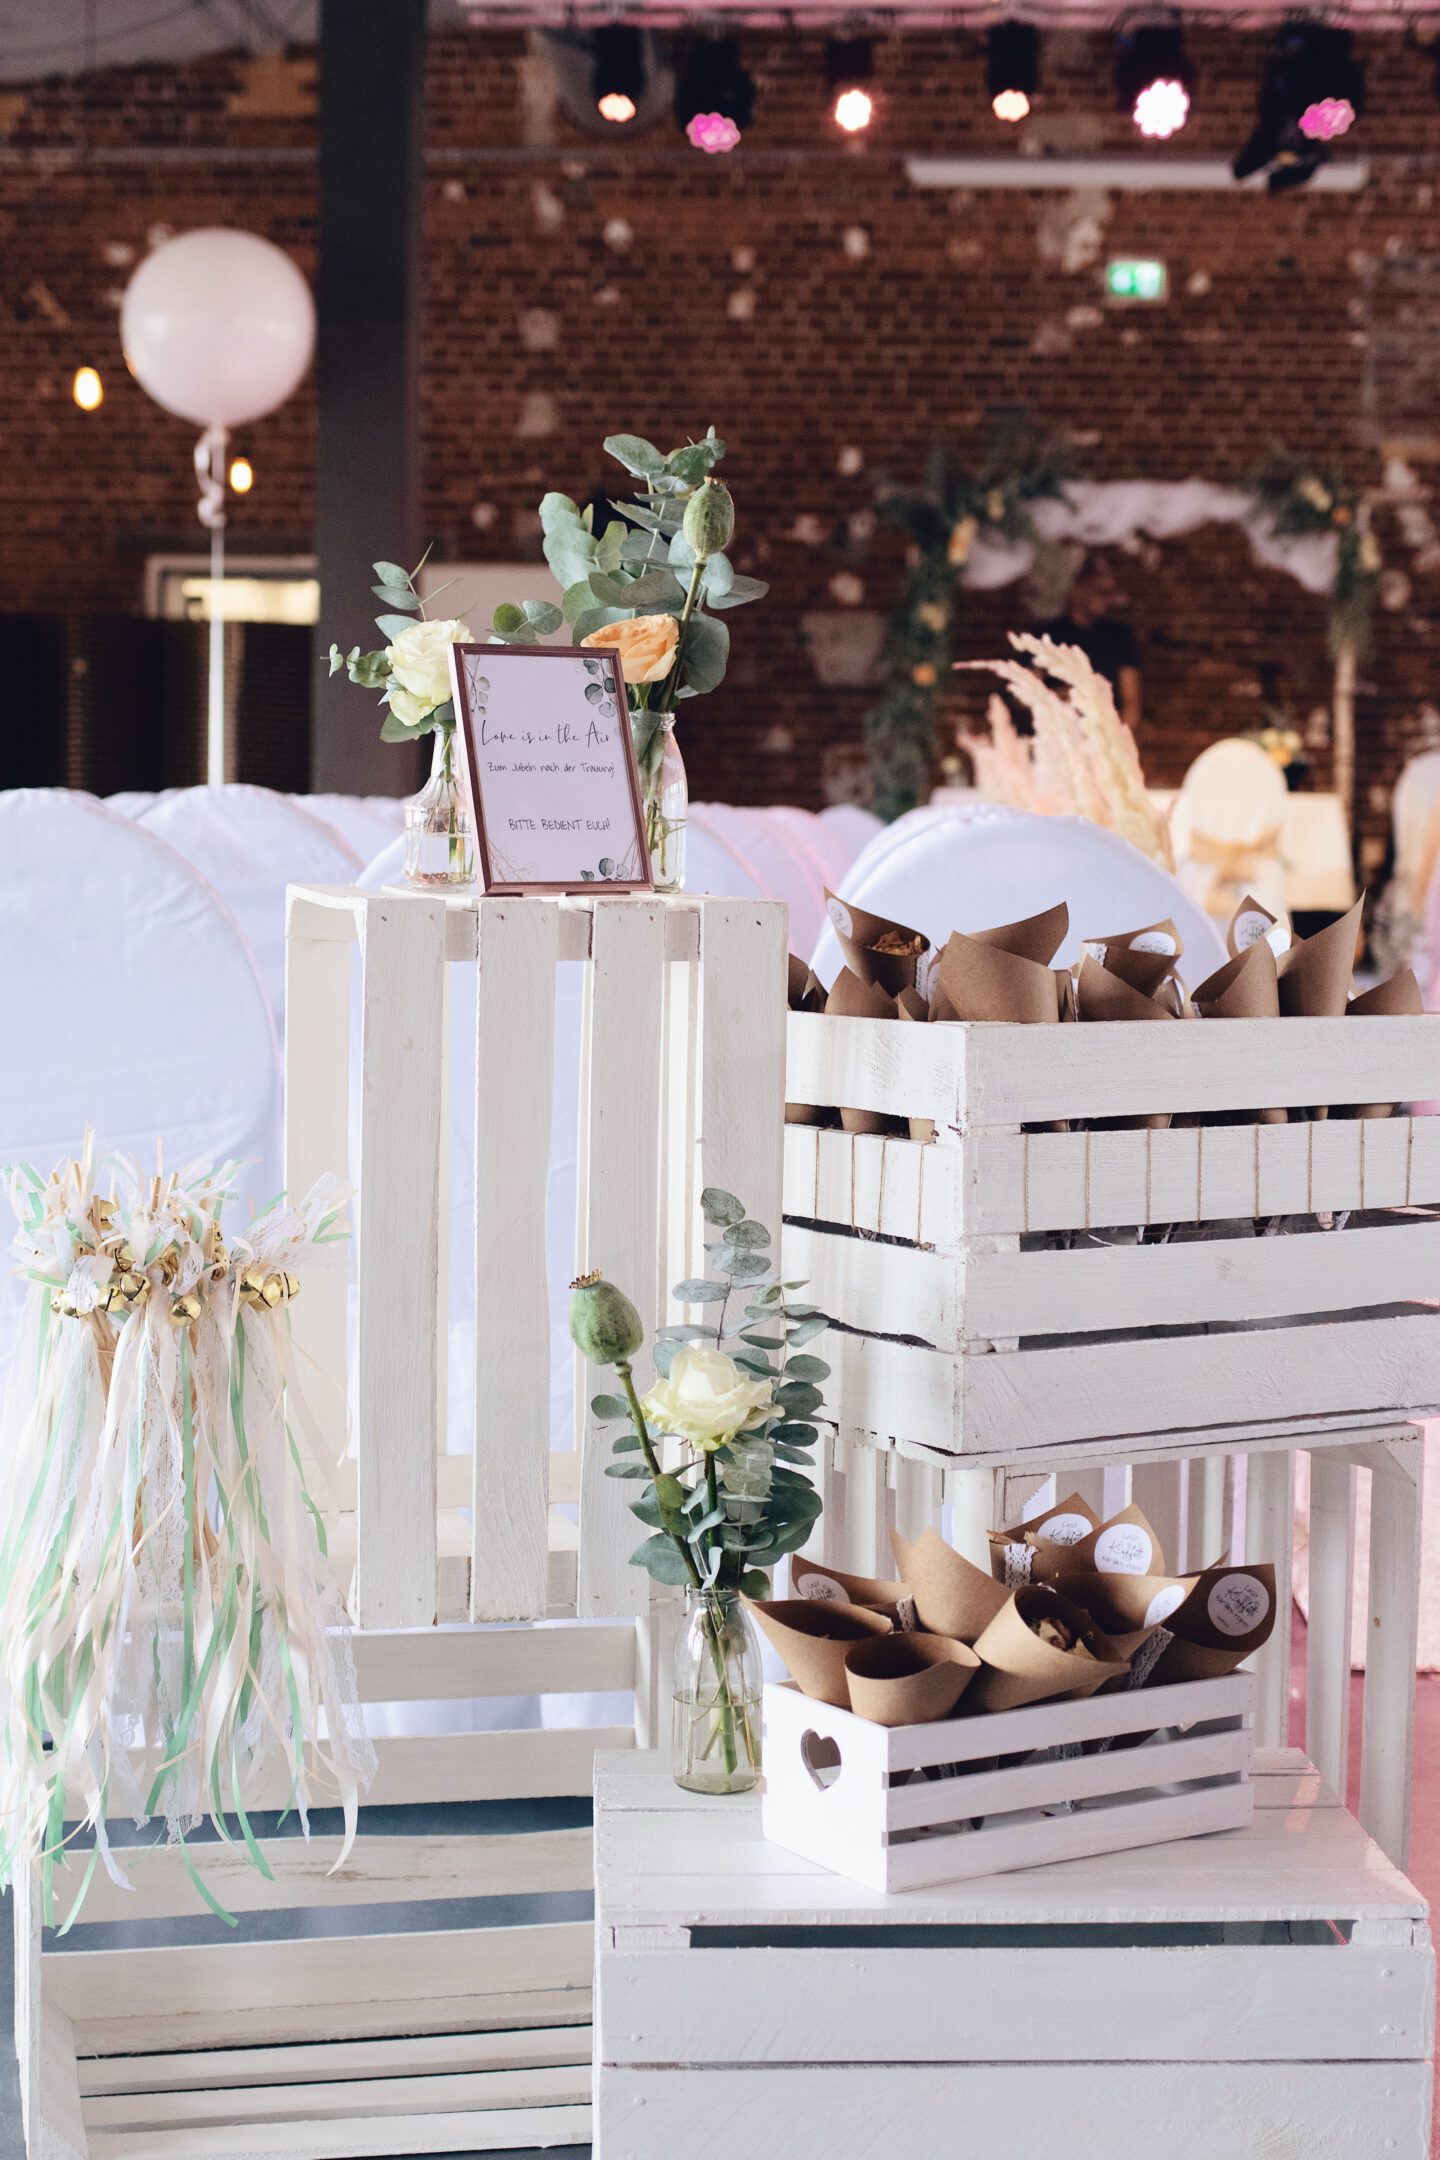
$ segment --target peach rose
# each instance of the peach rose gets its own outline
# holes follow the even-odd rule
[[[625,683],[638,685],[662,682],[670,673],[678,641],[678,621],[673,615],[663,614],[636,617],[602,626],[581,640],[582,647],[618,650]]]

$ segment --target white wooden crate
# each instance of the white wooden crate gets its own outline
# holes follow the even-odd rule
[[[798,2160],[879,2160],[962,2151],[981,2160],[1216,2160],[1216,2155],[1424,2160],[1429,2144],[1435,1969],[1424,1899],[1379,1853],[1298,1754],[1256,1756],[1254,1819],[1236,1832],[952,1884],[917,1896],[889,1895],[833,1874],[762,1839],[759,1802],[697,1799],[672,1786],[664,1758],[643,1752],[597,1765],[597,2160],[725,2160],[743,2123],[756,2149]]]
[[[1016,1462],[1028,1451],[1127,1442],[1159,1434],[1427,1411],[1440,1402],[1440,1318],[1433,1305],[1439,1271],[1440,1120],[1404,1116],[1059,1133],[1028,1129],[1058,1120],[1412,1101],[1440,1088],[1440,1017],[1071,1026],[1046,1030],[998,1023],[927,1026],[797,1014],[789,1016],[788,1100],[933,1120],[933,1143],[789,1125],[785,1139],[786,1269],[809,1279],[815,1300],[850,1332],[832,1339],[842,1432],[933,1461]],[[1180,1242],[1046,1249],[1046,1234],[1239,1221],[1244,1232]],[[1389,1217],[1366,1225],[1257,1237],[1249,1224],[1346,1211]]]
[[[1103,1695],[891,1729],[806,1697],[790,1682],[766,1686],[763,1827],[766,1838],[880,1891],[901,1891],[1239,1827],[1251,1818],[1252,1675],[1240,1672],[1222,1679]],[[1128,1743],[1064,1757],[1052,1751],[1101,1740]]]
[[[426,895],[292,889],[287,963],[286,1176],[292,1190],[358,1162],[355,1386],[350,1390],[344,1276],[308,1280],[292,1311],[299,1366],[317,1428],[305,1442],[341,1591],[349,1595],[361,1700],[407,1707],[409,1730],[383,1732],[359,1841],[341,1877],[328,1878],[335,1842],[270,1841],[273,1882],[214,1846],[197,1849],[200,1867],[231,1911],[313,1913],[317,1932],[286,1941],[218,1939],[87,1948],[85,1930],[118,1919],[159,1922],[201,1911],[173,1854],[141,1856],[134,1897],[95,1880],[70,1949],[43,1943],[31,1884],[17,1898],[17,2037],[30,2160],[322,2160],[584,2143],[590,2135],[590,1923],[442,1925],[454,1899],[588,1889],[593,1845],[588,1828],[501,1835],[386,1835],[385,1812],[396,1805],[565,1799],[590,1793],[594,1752],[656,1737],[667,1609],[649,1607],[622,1483],[604,1478],[580,1383],[576,1450],[552,1453],[546,1189],[550,1171],[556,968],[567,961],[584,968],[575,1255],[626,1286],[649,1324],[666,1316],[670,1283],[697,1270],[701,1185],[724,1184],[773,1225],[780,1214],[786,912],[778,904],[685,898],[439,901]],[[474,1183],[456,1202],[473,1216],[476,1245],[475,1449],[445,1453],[451,975],[473,971],[477,1010]],[[508,1731],[469,1731],[463,1706],[475,1698],[610,1695],[633,1692],[633,1719]],[[408,1900],[435,1906],[436,1925],[401,1934],[369,1933],[365,1908]],[[359,1128],[351,1135],[351,1013],[359,1012]]]

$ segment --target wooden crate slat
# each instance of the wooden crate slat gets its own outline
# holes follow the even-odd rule
[[[513,2069],[584,2065],[588,2073],[593,2046],[590,2024],[568,2025],[268,2047],[242,2045],[176,2053],[87,2058],[77,2066],[81,2096],[159,2091],[215,2090],[399,2075],[458,2074],[499,2066]]]
[[[260,2005],[270,2011],[366,2003],[389,2008],[392,2032],[409,2002],[421,2004],[430,1996],[589,1986],[593,1944],[589,1922],[564,1922],[530,1926],[356,1936],[298,1938],[282,1942],[231,1942],[116,1949],[46,1952],[42,1962],[48,1997],[78,2023],[111,2017],[122,2003],[128,2020],[170,2018],[196,2005],[240,2017]]]
[[[787,926],[784,908],[755,902],[709,898],[704,902],[701,957],[701,1184],[730,1190],[780,1240],[785,1091]]]
[[[1168,1948],[1131,1947],[1100,1964],[1094,1950],[1042,1946],[991,1949],[967,1961],[978,1981],[965,1990],[962,2029],[966,2051],[977,2061],[1023,2065],[1026,2082],[1033,2063],[1107,2061],[1119,2043],[1130,2060],[1199,2063],[1245,2060],[1412,2060],[1429,2052],[1433,1954],[1421,1947],[1337,1945],[1216,1948],[1202,1957]],[[956,2049],[959,1958],[953,1949],[799,1950],[776,1946],[727,1951],[723,1987],[698,1988],[695,1951],[670,1949],[616,1955],[607,1983],[624,2009],[606,2028],[606,2063],[853,2063],[855,2003],[866,2004],[868,2053],[875,2062],[934,2064]],[[1036,2017],[1036,2003],[1063,2004],[1063,2015]],[[1336,1956],[1347,1960],[1338,1986]]]
[[[388,2160],[388,2156],[497,2151],[521,2147],[588,2144],[592,2111],[588,2104],[402,2116],[377,2120],[369,2114],[333,2123],[309,2123],[299,2134],[291,2125],[246,2125],[242,2132],[219,2129],[95,2133],[90,2139],[88,2160]]]
[[[436,1616],[435,1436],[437,1427],[438,1187],[444,948],[444,903],[412,897],[399,901],[375,895],[365,901],[362,918],[361,1145],[359,1233],[377,1263],[359,1268],[357,1325],[359,1349],[356,1616],[361,1625],[424,1625]]]
[[[361,1631],[351,1637],[360,1699],[364,1702],[522,1696],[555,1692],[623,1691],[634,1684],[635,1628],[629,1620],[574,1626],[472,1628],[464,1625],[421,1630]]]
[[[590,2064],[371,2077],[250,2088],[230,2086],[217,2090],[148,2091],[95,2097],[85,2102],[85,2121],[91,2133],[216,2128],[235,2131],[279,2120],[309,2128],[335,2120],[368,2115],[374,2119],[423,2113],[437,2116],[494,2109],[544,2108],[589,2102]]]
[[[282,1837],[257,1840],[273,1875],[263,1875],[243,1853],[217,1843],[191,1844],[189,1856],[207,1887],[232,1914],[307,1906],[333,1908],[395,1902],[589,1890],[592,1877],[592,1837],[585,1827],[527,1833],[421,1838],[364,1835],[363,1827],[342,1870],[332,1873],[341,1844],[337,1837]],[[145,1849],[127,1848],[119,1858],[133,1887],[125,1890],[97,1869],[82,1909],[81,1929],[107,1921],[138,1921],[195,1914],[197,1897],[179,1849],[161,1844]],[[73,1858],[57,1879],[57,1903],[63,1907],[78,1887],[83,1864]]]
[[[1234,1729],[1217,1733],[1199,1733],[1139,1750],[1110,1750],[1075,1761],[1030,1762],[988,1772],[976,1770],[962,1779],[925,1780],[892,1788],[883,1806],[889,1835],[935,1824],[955,1823],[960,1816],[996,1815],[1024,1808],[1043,1807],[1068,1799],[1083,1800],[1147,1785],[1219,1775],[1245,1769],[1252,1751],[1248,1733]]]
[[[571,2026],[586,2032],[591,2020],[591,1991],[587,1972],[584,1983],[549,1989],[498,1990],[481,1996],[452,1994],[400,2000],[274,2004],[260,1997],[244,2012],[244,2031],[250,2047],[302,2048],[344,2041],[371,2046],[401,2036],[446,2035],[537,2026]],[[232,2048],[236,2035],[235,2014],[227,2009],[189,2008],[162,2016],[107,2014],[75,2021],[76,2041],[82,2056],[126,2058],[138,2063],[182,2049],[189,2055]]]
[[[551,1139],[558,909],[483,898],[477,908],[475,1168],[475,1400],[472,1503],[474,1547],[470,1583],[470,1618],[477,1620],[539,1617],[546,1610],[550,1363],[546,1214]]]
[[[1125,2068],[1123,2108],[1116,2108],[1117,2067],[1106,2063],[1028,2065],[1021,2078],[1013,2065],[932,2065],[921,2077],[905,2066],[791,2068],[784,2073],[784,2148],[789,2160],[886,2160],[898,2150],[934,2155],[952,2151],[961,2124],[967,2151],[1014,2160],[1120,2160],[1151,2160],[1160,2124],[1176,2160],[1209,2160],[1217,2154],[1323,2153],[1326,2160],[1374,2160],[1390,2138],[1398,2160],[1424,2160],[1431,2083],[1425,2063],[1273,2065],[1269,2063],[1141,2064]],[[737,2121],[771,2120],[779,2098],[773,2067],[686,2070],[617,2067],[602,2079],[597,2128],[602,2151],[615,2149],[643,2160],[684,2149],[689,2160],[725,2160]],[[1197,2125],[1202,2137],[1193,2140],[1180,2125]],[[630,2126],[644,2120],[643,2146]]]
[[[580,1233],[584,1268],[599,1268],[632,1298],[649,1335],[656,1324],[655,1261],[658,1219],[666,910],[661,901],[647,907],[613,900],[594,902],[592,957],[587,987],[588,1074],[582,1116],[588,1124]],[[588,1401],[607,1376],[593,1373],[576,1354],[577,1421],[583,1425],[577,1611],[583,1615],[639,1614],[645,1608],[649,1578],[628,1561],[639,1540],[627,1483],[604,1475],[610,1456],[609,1436],[588,1411]],[[637,1386],[645,1387],[653,1374],[647,1350],[636,1359]]]

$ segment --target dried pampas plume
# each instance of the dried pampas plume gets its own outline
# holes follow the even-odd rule
[[[1082,650],[1042,637],[1012,634],[1010,644],[1025,660],[961,663],[965,668],[997,674],[1032,717],[1035,735],[1029,744],[1019,736],[1001,699],[992,699],[989,710],[991,739],[961,738],[974,763],[977,786],[985,798],[1047,814],[1077,814],[1116,832],[1172,872],[1174,863],[1166,822],[1149,798],[1133,736],[1119,717],[1108,681],[1095,670]]]

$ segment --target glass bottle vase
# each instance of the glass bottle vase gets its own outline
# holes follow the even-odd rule
[[[409,883],[428,889],[469,886],[474,881],[475,867],[471,815],[458,772],[454,725],[434,728],[431,774],[424,787],[405,803],[404,877]]]
[[[660,891],[680,892],[685,886],[688,785],[683,758],[675,739],[672,723],[664,727],[664,747],[657,770],[642,779],[647,844],[655,888]]]
[[[672,1697],[672,1765],[676,1782],[685,1789],[710,1795],[750,1791],[759,1781],[761,1762],[761,1711],[762,1665],[758,1638],[737,1591],[688,1590],[684,1620],[676,1640]]]

